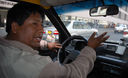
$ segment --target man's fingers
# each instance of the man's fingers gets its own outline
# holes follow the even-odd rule
[[[108,32],[105,32],[96,38],[99,40],[102,39],[107,33]]]
[[[103,38],[102,41],[103,42],[107,40],[110,36],[107,36]]]
[[[62,45],[58,43],[56,43],[55,48],[62,48]]]
[[[95,31],[90,37],[90,39],[93,39],[95,37],[96,33]]]
[[[62,48],[62,46],[60,45],[56,45],[55,48]]]

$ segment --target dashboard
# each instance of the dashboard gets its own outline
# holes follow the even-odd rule
[[[124,55],[124,53],[126,49],[126,47],[121,45],[115,44],[104,43],[103,46],[104,49],[108,50],[108,52],[111,51],[109,52],[113,52],[113,54]]]
[[[117,44],[113,43],[104,43],[103,45],[97,48],[96,49],[96,53],[97,57],[95,62],[93,70],[91,71],[87,78],[127,78],[128,76],[128,48],[126,46],[119,44],[115,43]],[[68,55],[70,56],[69,61],[70,62],[72,62],[72,58],[74,58],[74,53],[73,55],[69,55],[72,54],[72,52],[75,52],[75,55],[76,56],[78,55],[80,50],[86,46],[86,42],[85,44],[83,40],[73,40],[68,44],[70,45],[66,46],[65,50],[66,52],[67,50],[66,55]],[[49,52],[46,52],[46,54],[43,54],[44,55],[48,55],[50,54],[53,56],[49,56],[53,59],[56,54],[51,54],[51,52],[50,50],[49,54],[47,54]],[[62,53],[64,53],[64,54],[62,54],[63,58],[62,59],[66,58],[65,57],[64,58],[65,53],[63,51]],[[40,52],[43,53],[45,53],[44,52]],[[78,51],[76,52],[74,51]],[[80,47],[77,47],[78,46]]]
[[[97,58],[96,59],[95,63],[94,68],[90,74],[89,73],[88,78],[127,78],[128,76],[127,72],[128,74],[128,48],[125,46],[119,44],[109,43],[104,43],[103,46],[100,47],[96,49]]]

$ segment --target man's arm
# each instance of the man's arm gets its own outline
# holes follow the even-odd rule
[[[96,54],[94,50],[94,49],[102,44],[100,43],[108,39],[109,37],[110,36],[106,36],[105,37],[106,33],[104,33],[101,35],[95,38],[96,33],[93,33],[89,40],[88,41],[88,46],[87,46],[81,51],[79,56],[71,63],[70,64],[66,64],[62,65],[57,62],[48,64],[46,67],[44,67],[40,75],[40,78],[86,78],[88,74],[92,69],[94,65],[94,62],[96,58]]]
[[[86,78],[86,77],[91,70],[92,70],[96,56],[95,51],[91,48],[87,46],[81,51],[80,55],[76,58],[76,60],[69,64],[62,65],[57,62],[48,64],[42,71],[40,75],[40,78]]]

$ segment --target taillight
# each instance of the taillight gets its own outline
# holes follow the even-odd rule
[[[59,33],[56,29],[53,34],[56,35],[60,34]]]
[[[128,32],[123,32],[124,35],[128,34]]]
[[[45,34],[45,32],[42,33]]]

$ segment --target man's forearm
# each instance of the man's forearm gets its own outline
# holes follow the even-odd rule
[[[76,60],[69,64],[66,64],[62,65],[57,62],[48,64],[42,71],[40,75],[41,77],[39,78],[86,78],[88,74],[92,69],[94,65],[94,62],[96,58],[96,54],[94,50],[91,48],[87,46],[81,51],[81,52],[79,56],[78,56]],[[52,72],[53,73],[48,73],[48,72]]]

